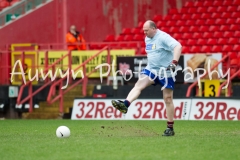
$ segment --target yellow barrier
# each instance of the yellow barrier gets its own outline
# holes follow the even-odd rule
[[[212,80],[205,79],[201,80],[200,86],[198,86],[199,90],[198,88],[198,96],[201,97],[203,96],[202,91],[203,93],[203,89],[204,91],[204,97],[217,97],[218,89],[219,91],[220,84],[226,81],[225,79],[216,79]],[[225,93],[226,96],[228,90],[226,89],[222,91],[226,92]],[[203,83],[203,86],[202,85],[201,83]],[[204,89],[202,87],[204,86]]]

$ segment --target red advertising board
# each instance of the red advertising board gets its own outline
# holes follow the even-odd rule
[[[167,120],[166,112],[166,108],[163,99],[139,99],[133,102],[130,107],[127,114],[122,114],[112,106],[110,99],[75,99],[74,101],[71,119],[74,120],[136,120]],[[175,99],[174,102],[175,108],[175,112],[174,119],[179,120],[240,120],[240,109],[239,104],[240,100],[232,99],[202,99]]]
[[[239,104],[240,100],[224,99],[192,99],[191,109],[190,114],[189,120],[240,120],[240,108]]]
[[[166,115],[166,108],[163,100],[155,99],[145,100],[147,99],[142,99],[134,101],[129,108],[128,112],[127,114],[123,114],[119,112],[119,111],[112,107],[111,100],[109,99],[75,99],[71,119],[75,120],[86,119],[109,119],[114,120],[112,119],[139,120],[164,120],[167,118]],[[174,118],[177,119],[183,120],[188,119],[188,113],[189,109],[191,100],[189,99],[181,99],[177,100],[174,100],[175,110],[175,114]]]

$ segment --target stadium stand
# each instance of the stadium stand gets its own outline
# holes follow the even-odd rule
[[[156,24],[158,28],[168,33],[180,42],[183,46],[182,52],[185,54],[190,53],[221,53],[224,55],[229,55],[231,72],[231,75],[237,72],[240,67],[240,27],[240,0],[231,0],[233,1],[225,0],[220,1],[218,0],[202,0],[200,1],[192,1],[186,2],[184,6],[180,9],[173,8],[169,10],[168,14],[164,16],[158,14],[154,15],[152,19]],[[88,49],[100,49],[107,45],[117,48],[123,49],[128,48],[132,48],[136,49],[136,55],[146,55],[144,40],[144,35],[142,29],[144,22],[139,21],[137,26],[130,28],[123,28],[120,34],[116,35],[108,34],[103,41],[108,43],[91,44]],[[112,86],[110,88],[103,86],[101,91],[94,88],[93,94],[104,94],[108,97],[113,97],[124,98],[126,93],[133,87],[129,85],[127,89],[121,85],[117,91],[118,92],[113,91]],[[185,97],[185,94],[181,94],[187,92],[188,85],[176,85],[176,87],[183,92],[176,92],[174,93],[176,97]],[[145,90],[140,97],[145,98],[149,97],[153,98],[155,92],[151,86],[149,89]],[[11,4],[5,2],[7,1],[0,0],[0,7],[7,7],[17,2],[13,0]],[[233,87],[233,93],[238,93],[239,87]],[[227,61],[224,61],[223,66],[228,68]],[[45,96],[41,101],[47,100]],[[23,97],[27,95],[24,91]],[[156,98],[161,97],[159,94]],[[240,78],[240,73],[237,77]],[[234,95],[238,97],[238,94]]]
[[[166,16],[162,16],[157,14],[153,16],[153,21],[156,22],[157,27],[162,30],[167,32],[180,42],[183,46],[183,53],[213,53],[220,52],[224,55],[228,54],[228,52],[236,52],[239,56],[240,48],[240,10],[239,1],[237,0],[230,1],[226,0],[221,1],[216,0],[212,1],[199,1],[191,2],[193,1],[186,2],[184,6],[180,9],[173,8],[169,10],[168,14]],[[132,41],[139,42],[143,41],[144,36],[141,28],[144,22],[139,22],[138,26],[133,28],[124,28],[120,34],[115,36],[116,38],[109,42],[115,42]],[[119,47],[122,48],[130,48],[138,45],[129,45],[125,44]],[[145,54],[144,50],[142,47],[136,55],[141,55]],[[137,38],[132,38],[132,35],[138,35]],[[124,35],[124,38],[120,38],[118,37]],[[108,39],[106,37],[105,41]],[[227,64],[222,64],[225,66]]]

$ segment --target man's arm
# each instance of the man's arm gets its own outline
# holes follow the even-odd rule
[[[175,71],[175,69],[178,64],[179,59],[182,51],[182,47],[181,44],[178,44],[178,45],[174,47],[173,52],[173,58],[172,62],[167,68],[167,70],[170,70]]]
[[[182,45],[180,44],[176,46],[173,51],[173,60],[176,60],[178,62],[182,52]]]

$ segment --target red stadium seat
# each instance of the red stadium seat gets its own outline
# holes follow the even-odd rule
[[[233,59],[230,60],[230,65],[233,66],[237,66],[239,62],[237,58]]]
[[[192,38],[192,34],[188,33],[183,33],[182,35],[182,39],[191,39]],[[181,32],[180,31],[180,33],[181,33]]]
[[[9,6],[9,3],[6,1],[1,1],[0,4],[0,8],[5,8]]]
[[[217,26],[210,26],[209,28],[209,32],[212,32],[219,31],[219,27]]]
[[[162,20],[162,15],[154,15],[153,20],[155,23]]]
[[[139,22],[137,27],[141,29],[142,29],[143,25],[144,23],[146,23],[141,21]]]
[[[231,18],[239,18],[240,16],[240,12],[235,12],[231,13]]]
[[[122,32],[121,34],[124,35],[131,34],[131,28],[124,28],[123,27]]]
[[[145,49],[146,46],[144,41],[141,42],[141,47],[144,47]],[[145,38],[145,37],[144,36],[144,38]]]
[[[217,8],[215,7],[211,7],[213,6],[207,8],[207,12],[212,13],[213,13],[217,12]]]
[[[202,46],[200,50],[201,53],[207,53],[211,52],[211,47],[209,46]]]
[[[200,46],[193,46],[190,48],[190,52],[193,53],[200,53]]]
[[[198,7],[197,9],[197,13],[201,13],[200,14],[207,12],[207,7]]]
[[[229,18],[226,20],[226,24],[234,24],[236,20],[237,19]]]
[[[189,46],[193,46],[196,45],[196,40],[194,39],[188,39],[187,42],[188,47]]]
[[[185,21],[181,20],[177,20],[179,21],[176,21],[176,26],[184,26],[185,25]]]
[[[173,39],[174,37],[177,41],[178,40],[182,38],[182,34],[176,33],[173,34]]]
[[[170,9],[168,13],[172,15],[180,13],[179,12],[177,8],[173,8],[171,9]]]
[[[215,7],[219,6],[222,6],[222,2],[218,0],[214,0],[213,2],[213,6],[217,6]]]
[[[115,41],[123,41],[124,37],[123,35],[117,35],[115,39]]]
[[[226,24],[226,20],[221,18],[217,18],[219,19],[216,19],[214,23],[217,25],[222,25]]]
[[[201,39],[197,39],[197,45],[201,45],[200,46],[206,45],[206,41],[207,43],[206,39],[205,39],[199,38]]]
[[[221,14],[221,18],[225,19],[230,18],[231,18],[231,13],[229,12],[222,12]]]
[[[203,34],[203,38],[208,39],[213,37],[213,36],[212,32],[204,32]]]
[[[210,26],[215,24],[215,20],[213,19],[207,19],[205,22],[205,24]]]
[[[227,7],[225,6],[218,6],[217,8],[217,12],[221,12],[219,13],[226,12],[227,11]]]
[[[214,32],[213,35],[214,38],[222,38],[223,36],[223,32]]]
[[[186,46],[186,41],[188,40],[179,39],[178,41],[182,46]]]
[[[165,21],[167,21],[171,20],[172,16],[171,15],[167,15],[163,17],[164,22]]]
[[[195,20],[189,20],[185,21],[186,24],[184,25],[189,26],[194,26],[195,22]]]
[[[207,26],[200,26],[199,28],[199,32],[204,33],[204,32],[208,32],[209,27]]]
[[[168,33],[169,31],[169,27],[161,27],[160,29],[165,32]]]
[[[184,20],[189,20],[191,17],[191,15],[189,14],[182,14],[181,19]]]
[[[179,29],[179,32],[185,33],[189,31],[189,28],[185,26],[181,26]]]
[[[197,32],[193,33],[193,34],[192,38],[197,39],[202,38],[202,34],[201,34]]]
[[[211,52],[222,52],[222,48],[221,45],[215,45],[211,48]]]
[[[201,18],[201,14],[192,14],[191,17],[191,19],[196,20]]]
[[[219,13],[215,12],[217,13],[212,13],[211,18],[215,19],[220,18],[221,18],[221,13]]]
[[[227,10],[226,11],[231,13],[237,11],[237,6],[227,6]]]
[[[237,18],[235,22],[236,24],[240,24],[240,18]]]
[[[133,41],[143,41],[144,40],[144,36],[141,34],[135,34],[133,37]]]
[[[166,26],[171,27],[175,26],[176,22],[175,20],[171,20],[166,22]]]
[[[204,1],[203,4],[204,7],[208,7],[213,5],[213,1]]]
[[[230,72],[230,76],[234,75],[237,71],[237,69],[235,65],[233,66],[231,66]],[[233,68],[232,69],[232,67],[233,67]]]
[[[235,5],[240,5],[240,1],[238,0],[233,0],[232,4]]]
[[[165,27],[166,26],[166,22],[164,21],[158,21],[156,24],[156,25],[158,28]]]
[[[175,20],[175,24],[176,24],[176,20],[177,20],[181,19],[181,15],[179,14],[175,14],[173,15],[172,16],[172,20]]]
[[[142,47],[140,51],[141,56],[142,55],[146,55],[145,46],[144,48]]]
[[[191,14],[196,13],[196,8],[195,7],[191,7],[189,8],[188,9],[188,14]]]
[[[227,38],[232,37],[233,37],[234,33],[233,35],[234,32],[226,31],[227,32],[223,32],[223,37]]]
[[[183,7],[183,8],[180,9],[179,14],[183,15],[181,14],[187,14],[188,12],[188,8]]]
[[[217,39],[211,38],[207,40],[207,44],[210,45],[216,45],[217,43]]]
[[[189,28],[189,32],[198,32],[199,28],[196,26],[192,26]]]
[[[187,46],[183,46],[182,49],[182,53],[190,53],[189,47]]]
[[[238,51],[239,53],[240,49],[240,44],[235,44],[233,47],[233,51]]]
[[[195,1],[197,2],[194,2],[194,7],[202,7],[203,6],[203,2],[199,1]]]
[[[132,28],[131,31],[132,34],[139,34],[143,33],[141,29],[139,28]]]
[[[133,41],[133,35],[125,35],[123,40],[126,41]]]
[[[219,30],[222,31],[229,31],[229,25],[221,25]]]
[[[222,51],[224,52],[228,52],[232,51],[232,46],[230,45],[223,45]]]
[[[173,27],[175,26],[171,27],[170,26],[169,33],[173,34],[174,33],[178,33],[179,31],[179,27]]]
[[[136,42],[130,42],[129,44],[128,42],[128,46],[127,44],[128,48],[135,48],[140,47],[140,42],[139,44]]]
[[[222,4],[222,5],[227,6],[233,5],[232,4],[232,2],[227,0],[224,0]]]
[[[204,13],[202,14],[201,15],[201,19],[207,19],[211,18],[211,14],[209,13]]]
[[[229,58],[232,59],[237,59],[238,57],[236,52],[228,52]]]
[[[227,44],[228,40],[227,38],[219,38],[217,41],[217,43],[223,45]]]
[[[200,26],[205,25],[205,20],[201,19],[199,19],[195,21],[195,25]]]
[[[232,31],[239,31],[240,29],[240,25],[238,24],[231,24],[229,29]]]
[[[234,37],[239,38],[240,36],[240,31],[235,31],[234,33]]]
[[[115,36],[113,35],[107,35],[104,41],[107,42],[111,42],[115,41]]]
[[[185,3],[184,7],[193,7],[194,6],[193,2],[191,2],[189,1]]]
[[[235,45],[235,44],[239,44],[240,42],[239,43],[239,38],[234,38],[230,37],[228,41],[228,44]]]

